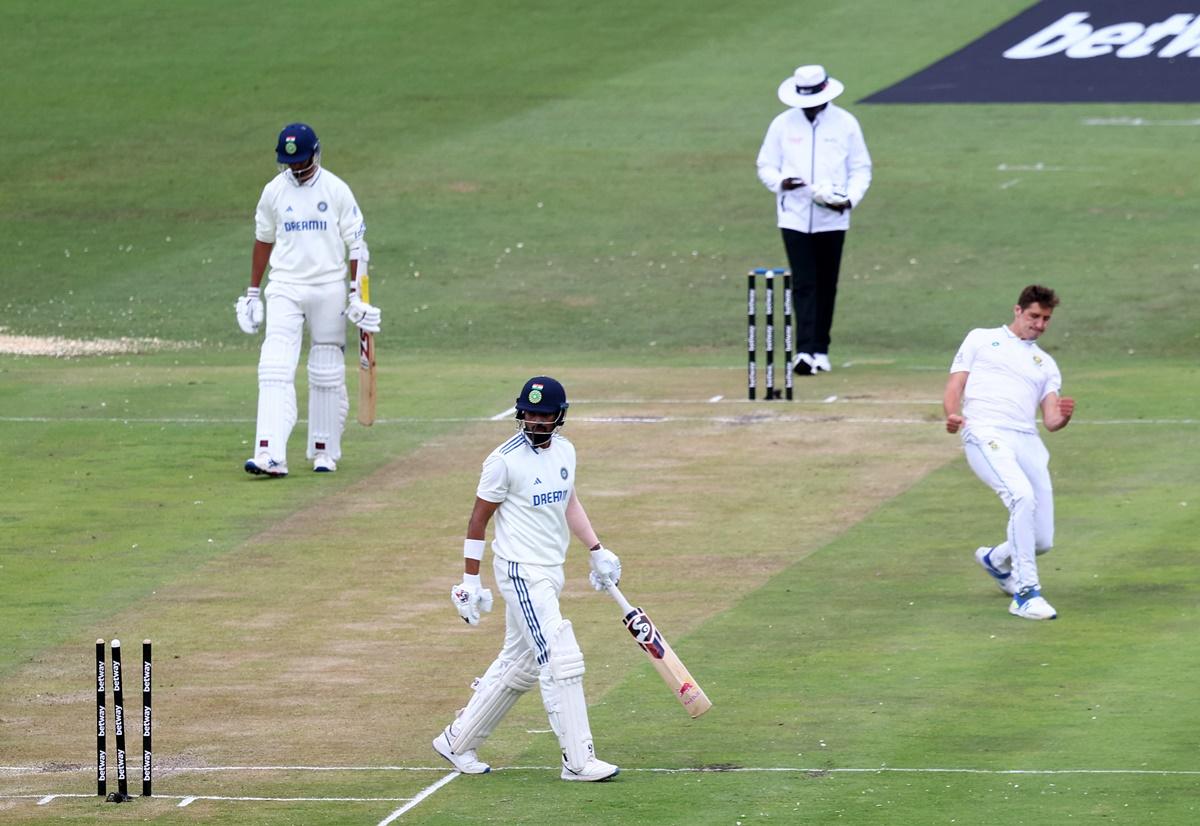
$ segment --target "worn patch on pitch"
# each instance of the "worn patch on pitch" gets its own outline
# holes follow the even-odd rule
[[[860,101],[870,103],[1029,103],[1054,102],[1200,102],[1200,6],[1179,0],[1081,0],[1043,0],[962,48],[913,75]]]
[[[61,358],[102,355],[147,353],[168,350],[192,349],[200,346],[198,342],[169,341],[156,338],[81,339],[53,337],[13,335],[0,332],[0,354],[30,356],[47,356]]]

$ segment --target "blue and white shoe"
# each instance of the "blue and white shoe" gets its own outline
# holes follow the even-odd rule
[[[278,462],[271,458],[268,453],[263,452],[246,461],[244,466],[245,472],[255,475],[263,475],[273,478],[287,477],[288,471],[286,462]]]
[[[1009,613],[1019,617],[1035,620],[1053,620],[1058,616],[1055,610],[1041,595],[1038,587],[1028,587],[1016,594],[1009,607]]]
[[[983,546],[978,548],[975,552],[975,558],[1003,592],[1011,596],[1015,595],[1016,589],[1012,574],[1011,564],[1005,563],[999,567],[992,564],[991,553],[996,548]]]

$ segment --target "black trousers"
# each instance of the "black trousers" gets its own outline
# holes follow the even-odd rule
[[[842,230],[813,233],[804,233],[781,227],[786,253],[792,274],[793,292],[793,307],[796,323],[795,352],[800,353],[828,353],[842,253],[846,232]]]

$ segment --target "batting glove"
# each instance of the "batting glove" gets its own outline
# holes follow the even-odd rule
[[[362,302],[355,292],[350,297],[345,313],[346,317],[364,332],[377,333],[380,329],[381,313],[380,309],[370,304]]]
[[[621,575],[621,563],[617,555],[601,545],[598,549],[591,551],[589,560],[591,569],[589,579],[594,589],[598,591],[603,591],[619,583]]]
[[[235,310],[239,326],[244,333],[251,334],[257,333],[265,315],[263,302],[260,297],[262,291],[257,287],[248,287],[246,294],[238,298],[235,304]]]
[[[451,589],[451,598],[461,618],[470,625],[480,624],[481,616],[480,611],[491,612],[493,605],[493,598],[491,590],[481,587],[479,575],[464,574],[463,582]]]

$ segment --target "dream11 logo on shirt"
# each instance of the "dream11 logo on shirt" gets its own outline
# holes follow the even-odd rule
[[[1110,102],[1200,102],[1200,0],[1077,0],[1043,0],[965,47],[892,86],[863,99],[867,103]]]

